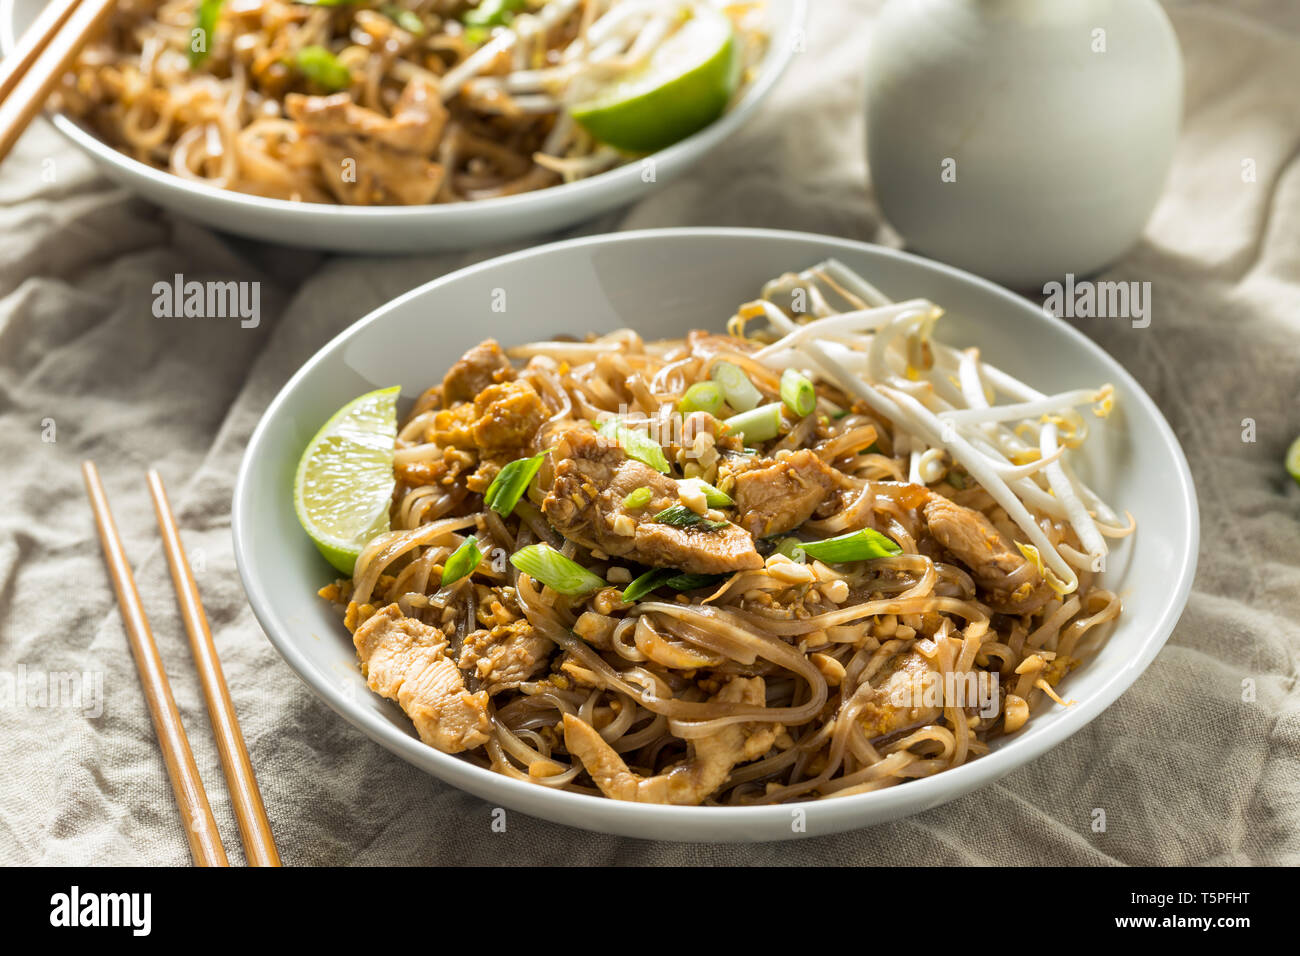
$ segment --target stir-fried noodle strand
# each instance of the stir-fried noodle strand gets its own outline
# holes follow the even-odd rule
[[[103,34],[84,49],[56,93],[56,104],[115,148],[142,162],[195,182],[270,198],[361,205],[418,205],[504,197],[586,178],[628,161],[629,155],[593,139],[568,110],[596,91],[640,70],[706,0],[533,0],[514,3],[468,0],[119,0]],[[715,4],[734,24],[742,91],[767,46],[762,4],[726,1]]]
[[[1098,581],[1110,546],[1134,528],[1079,479],[1073,455],[1115,400],[1110,386],[1045,395],[989,364],[975,349],[952,349],[932,336],[942,310],[922,298],[896,303],[834,260],[776,278],[729,320],[726,334],[698,331],[672,341],[646,341],[629,329],[579,341],[536,342],[505,351],[490,340],[473,349],[416,402],[397,434],[391,528],[363,550],[352,576],[321,591],[342,609],[372,688],[400,703],[429,744],[536,785],[629,800],[685,804],[761,804],[863,793],[952,768],[979,756],[1045,706],[1070,706],[1056,688],[1122,606]],[[472,545],[477,565],[452,579],[449,570]]]

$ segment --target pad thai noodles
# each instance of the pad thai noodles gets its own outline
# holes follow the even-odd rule
[[[399,703],[427,744],[536,785],[624,800],[683,805],[755,805],[860,794],[947,770],[987,753],[995,738],[1019,732],[1039,709],[1070,705],[1056,689],[1122,612],[1119,598],[1098,583],[1111,540],[1135,530],[1082,481],[1070,459],[1115,400],[1111,386],[1044,394],[990,364],[974,349],[949,348],[931,334],[942,310],[923,298],[894,303],[846,266],[831,260],[772,280],[719,331],[694,330],[683,339],[645,342],[634,330],[502,349],[493,339],[474,347],[416,402],[397,432],[390,528],[363,547],[352,576],[323,588],[349,627],[370,689]]]
[[[743,88],[766,48],[762,4],[719,0],[162,0],[119,0],[102,36],[84,49],[55,94],[54,105],[132,158],[193,181],[270,198],[361,205],[415,205],[502,197],[582,179],[629,161],[629,150],[597,140],[570,111],[589,97],[638,74],[705,13],[729,33],[729,86],[707,103],[697,90],[670,132],[679,139],[711,121]]]

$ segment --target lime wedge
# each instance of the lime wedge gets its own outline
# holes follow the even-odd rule
[[[1288,473],[1300,484],[1300,437],[1297,437],[1288,449],[1285,460],[1285,465]]]
[[[699,5],[692,7],[689,18],[654,51],[645,65],[603,86],[591,96],[571,108],[571,115],[597,140],[629,153],[649,153],[667,147],[708,125],[722,113],[738,85],[741,64],[732,24],[726,15],[711,7]]]
[[[336,412],[309,443],[299,462],[295,478],[294,499],[297,518],[327,561],[342,573],[351,574],[360,551],[374,537],[389,530],[389,508],[395,484],[393,466],[396,431],[396,400],[401,387],[391,387],[361,395]]]

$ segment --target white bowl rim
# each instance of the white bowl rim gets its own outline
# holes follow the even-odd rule
[[[765,54],[772,59],[728,111],[706,127],[668,147],[584,179],[514,195],[454,203],[401,206],[354,206],[341,204],[300,202],[262,197],[192,181],[151,166],[122,153],[64,114],[45,111],[40,114],[70,141],[100,161],[122,169],[161,188],[173,190],[193,199],[222,202],[233,207],[282,215],[297,214],[318,225],[337,218],[361,220],[382,216],[386,219],[419,220],[429,216],[431,227],[439,218],[462,214],[468,209],[478,209],[482,214],[522,212],[533,206],[602,195],[640,177],[639,160],[647,157],[670,167],[701,158],[743,126],[787,70],[797,46],[786,36],[776,52]],[[15,0],[0,0],[0,53],[9,54],[15,48]],[[793,34],[806,28],[807,0],[789,0],[791,7],[788,28]]]
[[[1194,482],[1181,445],[1158,407],[1126,369],[1082,333],[1062,321],[1059,327],[1075,345],[1112,367],[1116,379],[1150,418],[1177,467],[1169,489],[1180,496],[1187,537],[1173,586],[1163,595],[1164,607],[1140,653],[1115,669],[1105,682],[1033,737],[1015,738],[988,754],[957,767],[895,787],[828,800],[739,807],[674,806],[633,803],[545,788],[502,775],[431,747],[373,711],[353,708],[276,626],[270,597],[249,571],[252,558],[245,506],[257,449],[278,412],[317,363],[392,310],[456,280],[512,262],[568,248],[689,237],[725,239],[766,238],[806,240],[852,252],[901,259],[978,286],[1004,300],[1010,309],[1037,311],[1029,301],[992,282],[942,263],[879,245],[800,231],[730,227],[678,227],[636,230],[579,237],[517,251],[456,270],[410,290],[353,323],[326,343],[290,378],[267,407],[250,438],[237,475],[232,504],[234,556],[251,607],[265,634],[293,670],[335,711],[382,746],[454,786],[474,792],[471,782],[499,792],[502,802],[516,806],[580,802],[592,816],[592,830],[606,830],[598,820],[615,821],[608,832],[632,832],[631,826],[655,816],[663,826],[676,822],[689,829],[711,821],[721,832],[747,827],[789,827],[792,810],[816,805],[822,821],[817,832],[833,832],[856,827],[849,819],[859,812],[870,817],[861,827],[934,807],[992,782],[1042,755],[1086,726],[1135,682],[1167,642],[1188,600],[1197,565],[1200,527]]]

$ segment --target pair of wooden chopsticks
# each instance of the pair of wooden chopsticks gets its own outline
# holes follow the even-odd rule
[[[41,109],[60,77],[67,71],[86,40],[113,9],[116,0],[51,0],[18,42],[13,51],[0,62],[0,161],[6,156],[22,132]]]
[[[214,819],[96,467],[91,461],[84,461],[83,475],[133,654],[196,866],[229,866]],[[150,469],[148,482],[170,568],[236,815],[247,860],[253,866],[281,866],[266,813],[192,573],[160,475]]]

